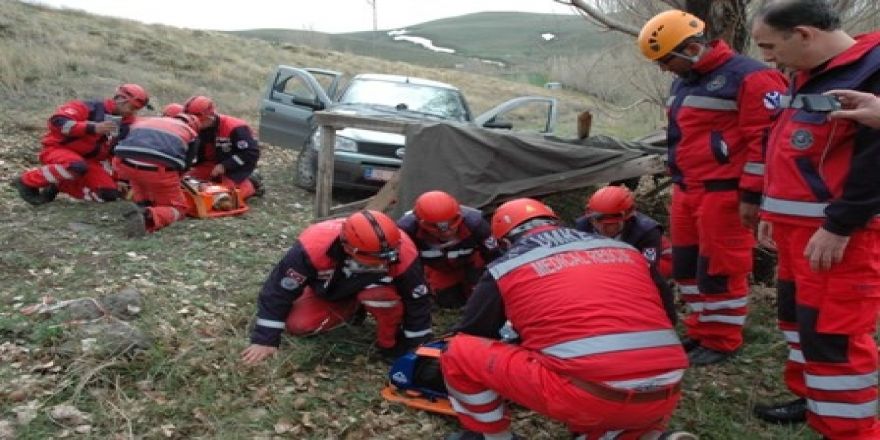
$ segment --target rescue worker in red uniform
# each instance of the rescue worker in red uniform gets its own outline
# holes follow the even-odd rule
[[[623,241],[631,245],[641,252],[657,269],[661,276],[668,279],[672,273],[672,257],[670,244],[668,240],[663,234],[663,228],[655,219],[635,210],[635,201],[632,192],[624,186],[617,186],[611,185],[599,189],[588,199],[585,209],[585,215],[575,219],[575,229],[586,232],[598,234]]]
[[[739,349],[743,342],[742,332],[747,312],[748,275],[752,268],[753,234],[762,190],[763,160],[762,155],[772,122],[773,104],[785,90],[786,80],[780,72],[750,58],[737,54],[722,40],[707,42],[703,34],[705,24],[695,16],[679,10],[670,10],[656,15],[644,25],[638,39],[642,55],[658,64],[659,68],[676,74],[668,104],[668,163],[674,185],[671,202],[670,225],[674,278],[691,312],[685,320],[686,334],[685,344],[691,365],[706,365],[725,361]]]
[[[113,97],[99,101],[73,100],[58,107],[48,121],[48,131],[43,137],[39,160],[43,165],[25,172],[13,182],[22,198],[32,205],[39,205],[53,201],[59,191],[74,198],[99,202],[117,201],[121,194],[111,173],[110,152],[113,143],[125,137],[139,110],[149,105],[149,96],[141,86],[134,84],[122,84],[117,88]]]
[[[242,361],[247,364],[259,363],[276,352],[281,334],[284,329],[295,335],[308,335],[328,331],[343,324],[354,316],[360,306],[375,317],[377,324],[377,347],[384,358],[393,359],[431,338],[431,299],[416,249],[409,237],[398,228],[392,219],[378,211],[360,211],[345,219],[328,220],[311,226],[302,232],[297,241],[273,270],[264,284],[258,300],[256,324],[251,334],[251,345],[242,352]]]
[[[447,439],[515,439],[509,430],[510,418],[504,404],[506,399],[566,424],[569,430],[581,439],[613,438],[618,439],[656,438],[661,435],[680,398],[680,382],[687,365],[687,358],[673,327],[672,295],[664,281],[634,247],[620,241],[559,226],[559,219],[548,206],[532,199],[517,199],[500,205],[491,220],[492,233],[506,253],[489,264],[465,307],[463,316],[439,361],[453,407],[464,430]],[[521,340],[515,345],[496,340],[507,320]]]
[[[456,308],[463,306],[477,279],[481,276],[487,262],[496,256],[497,246],[491,234],[488,222],[484,220],[480,211],[471,207],[463,206],[451,195],[442,191],[430,191],[421,195],[416,199],[413,210],[403,215],[397,222],[398,226],[412,238],[418,250],[428,283],[439,307]]]
[[[180,112],[176,117],[142,118],[134,122],[130,127],[128,136],[115,146],[113,164],[118,178],[129,182],[132,190],[132,199],[135,204],[129,211],[124,214],[127,220],[127,235],[134,237],[158,230],[184,218],[186,213],[187,205],[181,186],[181,176],[192,162],[197,148],[199,121],[197,117]]]
[[[799,399],[778,405],[755,406],[755,414],[766,420],[781,423],[804,421],[827,439],[880,439],[878,416],[878,353],[874,338],[880,302],[880,175],[880,131],[846,119],[828,119],[828,112],[836,108],[821,95],[833,89],[850,89],[880,94],[880,31],[852,37],[841,29],[841,21],[836,9],[823,0],[774,2],[758,12],[752,28],[753,38],[766,60],[783,64],[796,71],[789,91],[780,101],[780,112],[766,152],[766,178],[759,233],[762,244],[778,249],[778,323],[790,348],[784,375],[787,386]]]
[[[205,96],[192,96],[183,105],[183,112],[199,117],[202,127],[199,132],[200,146],[196,159],[196,165],[186,174],[202,181],[214,181],[231,190],[237,190],[245,200],[252,196],[261,196],[264,191],[261,180],[255,170],[260,155],[259,144],[250,128],[245,121],[231,116],[217,113],[213,101]]]

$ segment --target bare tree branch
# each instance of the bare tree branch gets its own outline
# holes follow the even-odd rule
[[[637,37],[640,31],[640,28],[623,23],[613,19],[595,7],[591,5],[584,0],[571,0],[567,3],[583,12],[590,18],[610,29],[618,31]]]

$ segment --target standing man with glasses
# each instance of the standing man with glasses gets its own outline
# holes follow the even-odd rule
[[[748,275],[752,267],[753,230],[757,224],[757,214],[763,183],[763,152],[780,96],[786,87],[786,80],[781,73],[757,61],[735,53],[723,40],[709,41],[704,36],[705,22],[690,14],[679,10],[669,10],[655,16],[644,25],[637,41],[643,55],[658,64],[659,69],[677,74],[668,102],[668,164],[675,186],[673,190],[670,223],[673,258],[673,275],[691,312],[685,320],[687,338],[683,341],[692,365],[707,365],[723,362],[735,353],[743,343],[742,331],[747,311]]]
[[[829,99],[829,94],[842,96],[845,110],[853,106],[852,95],[839,92],[844,89],[880,94],[880,31],[852,37],[842,30],[839,13],[827,1],[817,0],[773,2],[760,10],[753,21],[752,35],[765,60],[784,64],[796,72],[769,141],[767,153],[767,172],[758,237],[762,244],[778,249],[778,322],[790,349],[784,375],[787,387],[799,398],[779,405],[755,406],[756,416],[779,424],[805,421],[826,439],[880,439],[878,416],[878,352],[874,338],[880,303],[880,214],[880,134],[876,128],[828,115],[839,106]]]

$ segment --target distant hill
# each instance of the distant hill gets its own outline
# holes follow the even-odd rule
[[[408,35],[431,39],[433,46],[454,49],[455,53],[449,54],[430,51],[407,41],[395,41],[387,30],[341,34],[324,34],[319,32],[275,29],[260,29],[232,32],[236,34],[279,43],[307,44],[334,50],[435,67],[452,67],[477,59],[497,61],[511,67],[519,67],[541,64],[548,58],[588,53],[608,45],[613,38],[579,16],[512,12],[483,12],[427,22],[407,27]],[[544,40],[543,34],[552,35],[552,39]]]

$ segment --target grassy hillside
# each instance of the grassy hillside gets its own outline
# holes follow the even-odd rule
[[[260,165],[269,192],[251,203],[251,211],[242,217],[211,220],[188,220],[141,240],[123,238],[119,204],[96,205],[63,198],[37,208],[25,204],[7,184],[0,191],[0,439],[88,438],[93,439],[397,439],[438,438],[456,428],[454,421],[384,403],[378,395],[387,368],[373,357],[371,321],[316,338],[285,338],[280,355],[258,368],[244,368],[238,362],[263,278],[311,218],[311,195],[295,189],[290,181],[294,152],[265,145]],[[47,9],[4,0],[0,4],[0,179],[6,183],[35,162],[45,120],[55,106],[71,98],[106,96],[121,81],[139,82],[148,88],[159,105],[200,92],[216,97],[220,110],[256,122],[258,97],[266,77],[277,63],[331,68],[348,72],[406,73],[457,84],[465,90],[476,112],[506,98],[545,90],[480,76],[238,37],[221,33],[185,30]],[[705,439],[814,439],[805,428],[768,427],[751,418],[747,405],[785,394],[778,378],[785,345],[774,330],[771,291],[755,287],[745,350],[733,362],[688,373],[685,397],[672,425],[699,432]],[[94,351],[94,337],[83,336],[84,323],[66,323],[26,316],[20,312],[29,304],[107,295],[131,287],[144,296],[130,325],[147,334],[149,349],[118,357]],[[568,439],[563,427],[517,409],[513,428],[529,439]],[[654,128],[629,119],[599,120],[598,131],[636,134]],[[553,91],[563,102],[562,120],[573,128],[573,113],[593,105],[583,96]],[[438,332],[455,319],[455,313],[442,312],[437,315]]]
[[[431,39],[435,46],[453,48],[460,55],[501,61],[513,66],[535,63],[559,55],[570,56],[595,51],[609,42],[613,35],[604,33],[581,17],[573,15],[541,14],[513,12],[485,12],[427,22],[406,28],[411,34]],[[367,39],[372,37],[372,32],[346,34]],[[540,36],[545,33],[552,34],[556,37],[546,41]]]
[[[429,67],[446,68],[453,68],[457,65],[470,61],[467,57],[455,54],[437,53],[425,49],[408,42],[395,41],[383,32],[358,34],[327,34],[318,32],[287,29],[256,29],[241,31],[230,31],[231,34],[246,37],[262,39],[271,42],[286,44],[307,45],[347,53],[357,54]]]
[[[430,39],[435,46],[454,49],[455,54],[437,53],[426,50],[406,41],[395,41],[385,30],[377,32],[359,32],[343,34],[326,34],[309,31],[277,29],[260,29],[232,32],[234,34],[264,39],[268,41],[304,44],[314,43],[335,50],[368,55],[381,58],[428,66],[451,68],[477,58],[502,62],[515,69],[543,63],[546,59],[556,56],[573,56],[591,53],[607,44],[613,36],[600,30],[579,16],[568,15],[509,12],[484,12],[427,22],[406,28],[409,34]],[[546,33],[555,35],[554,39],[546,41],[540,36]]]

